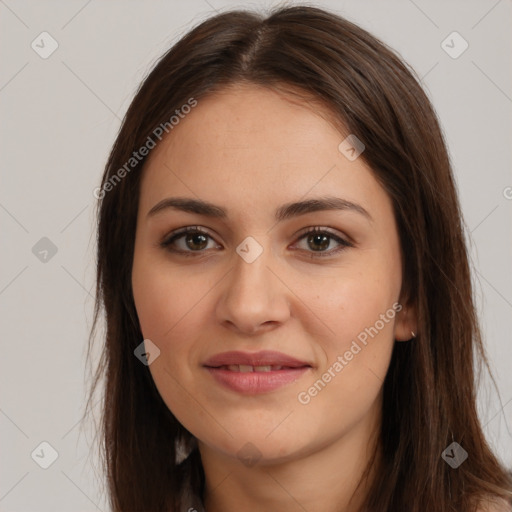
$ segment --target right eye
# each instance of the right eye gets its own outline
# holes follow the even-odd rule
[[[203,253],[208,247],[208,239],[213,240],[213,239],[208,233],[197,226],[187,226],[171,233],[161,244],[162,247],[171,252],[184,255],[185,256],[195,256]],[[181,243],[181,247],[176,248],[178,244],[178,242]]]

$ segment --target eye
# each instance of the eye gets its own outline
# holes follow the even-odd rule
[[[198,256],[204,252],[204,250],[213,247],[208,247],[208,240],[213,241],[213,238],[204,230],[197,226],[187,226],[174,232],[159,245],[169,251],[186,256]],[[331,232],[326,228],[315,227],[306,231],[299,237],[298,242],[306,240],[306,246],[313,250],[303,249],[299,249],[311,253],[311,258],[331,256],[353,245],[340,237]],[[333,240],[339,246],[333,249],[326,250],[330,246]]]
[[[338,253],[348,247],[352,247],[352,244],[329,231],[327,228],[315,227],[302,234],[299,239],[299,241],[305,240],[307,247],[312,248],[311,258],[331,256]],[[332,241],[335,241],[338,245],[338,247],[330,250],[325,250],[330,246]]]
[[[182,254],[186,256],[195,256],[195,253],[203,252],[204,249],[208,248],[208,239],[213,240],[211,236],[205,231],[196,226],[188,226],[171,234],[171,236],[162,242],[161,246],[172,252]],[[182,242],[181,244],[176,244],[176,242]]]

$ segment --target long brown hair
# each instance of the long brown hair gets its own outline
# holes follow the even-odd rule
[[[160,60],[144,80],[129,107],[109,157],[98,196],[97,293],[89,350],[100,312],[104,309],[106,329],[102,354],[91,389],[89,406],[100,381],[104,378],[100,448],[113,512],[178,510],[186,473],[191,471],[196,492],[200,495],[204,481],[199,455],[195,449],[185,465],[176,463],[176,441],[189,441],[192,435],[179,424],[156,390],[148,368],[139,362],[133,352],[143,339],[133,301],[131,275],[140,184],[145,157],[126,170],[134,151],[145,145],[157,127],[169,121],[173,113],[192,98],[200,103],[202,98],[235,83],[251,83],[270,88],[277,88],[320,101],[344,133],[354,134],[367,146],[362,157],[392,200],[403,254],[403,294],[418,312],[418,337],[409,343],[396,343],[383,389],[383,420],[380,434],[383,458],[364,504],[363,510],[424,512],[472,511],[484,497],[511,498],[512,474],[505,471],[485,440],[476,410],[476,371],[483,361],[488,369],[473,299],[470,271],[459,203],[444,138],[432,106],[414,73],[390,48],[358,26],[334,14],[309,6],[278,7],[266,17],[248,11],[231,11],[211,17],[184,36]],[[470,456],[455,470],[440,455],[452,442],[456,441]]]

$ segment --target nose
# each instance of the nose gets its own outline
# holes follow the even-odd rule
[[[220,294],[216,311],[219,322],[228,328],[239,333],[250,335],[261,333],[274,328],[286,321],[290,316],[291,293],[282,276],[273,269],[278,266],[274,264],[272,255],[270,250],[264,249],[256,260],[249,262],[237,254],[234,255],[234,266],[224,279],[219,288]]]

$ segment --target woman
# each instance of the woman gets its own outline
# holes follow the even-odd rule
[[[384,511],[499,511],[511,509],[512,478],[489,449],[476,412],[473,353],[485,360],[473,299],[459,204],[445,143],[433,109],[410,69],[385,45],[354,24],[318,8],[296,6],[276,10],[267,18],[241,10],[217,15],[190,31],[161,58],[139,89],[125,117],[99,186],[97,296],[95,324],[102,306],[106,315],[106,345],[95,383],[105,376],[102,435],[111,504],[114,511],[231,510]]]

